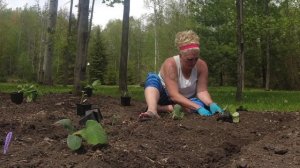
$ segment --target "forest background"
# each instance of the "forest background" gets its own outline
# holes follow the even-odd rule
[[[158,72],[160,65],[165,59],[178,53],[174,43],[175,34],[179,31],[190,29],[194,30],[201,37],[201,52],[200,57],[208,63],[210,85],[217,86],[236,86],[237,78],[237,62],[238,58],[236,36],[237,14],[234,0],[148,0],[149,7],[155,2],[154,13],[135,18],[130,18],[129,32],[128,67],[127,84],[139,84],[143,82],[148,72]],[[245,87],[265,88],[267,77],[270,83],[269,89],[300,90],[300,0],[244,0],[244,19],[243,23],[245,58]],[[24,81],[29,82],[38,82],[38,71],[43,66],[41,60],[46,51],[45,46],[48,11],[47,5],[42,8],[40,3],[30,7],[18,8],[14,10],[7,8],[4,1],[0,0],[0,82]],[[118,80],[122,30],[122,20],[116,19],[109,22],[106,27],[92,26],[88,47],[87,70],[87,77],[90,82],[98,78],[104,85],[118,85]],[[77,16],[72,16],[71,32],[68,36],[69,14],[68,9],[60,9],[57,14],[56,30],[54,36],[54,47],[52,73],[54,84],[73,84],[74,78],[74,69],[76,54],[77,28]],[[269,66],[269,78],[267,74],[267,66]]]

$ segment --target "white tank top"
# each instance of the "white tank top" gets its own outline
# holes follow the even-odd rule
[[[177,56],[173,56],[174,59],[176,63],[177,69],[178,79],[178,83],[179,91],[184,97],[189,98],[194,97],[196,93],[197,85],[197,69],[195,65],[193,68],[189,79],[186,79],[183,74],[181,68],[180,59],[179,55],[175,55]],[[159,76],[164,87],[165,87],[165,84],[163,78],[162,78],[160,73],[159,72]]]

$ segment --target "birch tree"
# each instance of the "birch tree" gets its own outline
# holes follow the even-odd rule
[[[52,62],[54,47],[54,38],[56,22],[57,15],[58,1],[59,0],[50,0],[49,9],[49,13],[47,31],[47,45],[45,53],[43,68],[44,74],[44,79],[43,83],[48,85],[52,85]]]
[[[88,25],[89,5],[89,0],[79,0],[78,24],[77,45],[77,51],[75,64],[74,73],[74,94],[80,94],[81,90],[82,90],[81,81],[84,81],[86,76],[87,53],[87,49],[88,31]]]

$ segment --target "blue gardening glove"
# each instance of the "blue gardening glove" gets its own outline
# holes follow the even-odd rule
[[[215,103],[211,103],[209,107],[210,107],[210,110],[212,114],[214,114],[218,112],[222,114],[225,112]]]
[[[197,109],[197,113],[201,115],[202,116],[210,116],[213,114],[211,112],[207,110],[203,107],[201,107]]]

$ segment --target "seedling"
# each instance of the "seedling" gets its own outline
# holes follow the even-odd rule
[[[86,140],[87,144],[94,145],[103,144],[107,144],[108,142],[107,135],[101,124],[96,121],[92,120],[87,120],[85,128],[82,129],[75,132],[75,129],[71,123],[71,119],[63,119],[58,121],[53,125],[61,125],[68,130],[69,134],[67,138],[67,144],[69,148],[73,151],[77,150],[81,147],[82,141],[82,140]]]
[[[224,110],[223,108],[224,112],[223,117],[226,117],[224,118],[222,119],[224,120],[229,120],[231,122],[238,123],[239,121],[239,114],[236,109],[235,106],[231,105],[227,105],[229,106],[225,106]]]
[[[37,97],[38,97],[39,93],[35,85],[23,84],[25,85],[19,85],[17,86],[18,90],[18,93],[23,92],[25,97],[26,97],[26,102],[29,102],[36,101]]]
[[[85,88],[88,88],[95,89],[96,86],[101,83],[100,80],[96,80],[94,81],[90,84],[85,84],[87,85],[83,87]]]
[[[121,91],[121,97],[131,97],[129,92],[127,91]]]
[[[87,97],[86,99],[87,93],[86,95],[84,91],[82,91],[80,102],[80,104],[85,104],[83,103],[87,102]]]
[[[176,104],[175,106],[174,104],[174,109],[172,113],[171,112],[172,118],[172,119],[177,120],[179,120],[183,118],[184,116],[184,112],[182,111],[182,107],[180,105]]]

